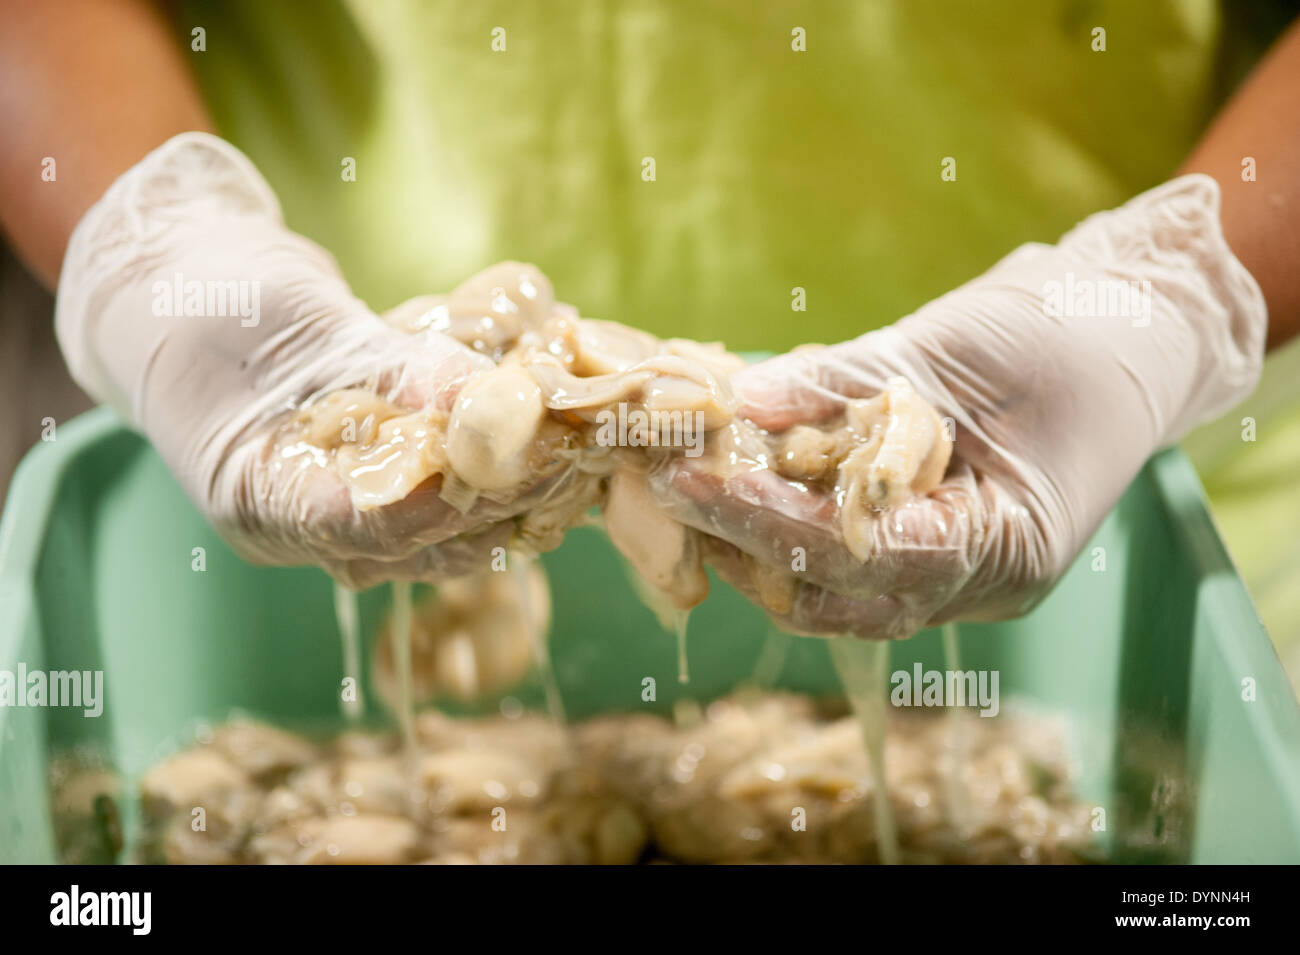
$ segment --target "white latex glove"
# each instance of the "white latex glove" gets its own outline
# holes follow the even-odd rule
[[[747,368],[732,379],[746,417],[772,432],[832,416],[844,397],[867,397],[879,391],[888,377],[901,374],[954,426],[955,450],[944,481],[934,492],[875,515],[866,552],[850,554],[839,531],[836,502],[826,494],[759,469],[721,485],[686,460],[656,477],[657,494],[671,515],[716,537],[710,559],[725,577],[753,596],[740,552],[788,572],[800,547],[807,557],[793,609],[778,621],[794,631],[897,638],[951,619],[990,620],[1018,615],[1030,609],[1057,581],[1152,453],[1249,394],[1261,370],[1267,315],[1260,288],[1225,244],[1218,217],[1219,188],[1208,176],[1181,177],[1080,223],[1054,246],[1033,243],[1018,248],[983,275],[887,328],[830,348],[799,350]],[[1078,301],[1081,290],[1103,291],[1113,282],[1138,283],[1139,296],[1123,315]],[[1054,282],[1069,301],[1058,302]]]
[[[338,475],[304,454],[286,458],[272,453],[273,432],[285,415],[312,397],[343,387],[363,387],[409,409],[448,408],[463,382],[493,363],[445,336],[427,332],[416,339],[389,326],[352,295],[330,255],[285,227],[275,195],[247,158],[226,142],[208,134],[186,133],[165,143],[118,179],[75,229],[65,258],[58,291],[56,325],[61,346],[75,380],[148,436],[199,509],[244,556],[261,563],[318,564],[346,583],[360,587],[385,579],[429,579],[473,567],[487,549],[508,542],[510,508],[460,514],[439,499],[436,488],[423,488],[397,504],[358,512]],[[183,293],[200,289],[199,303],[168,301],[179,282]],[[215,292],[230,291],[224,307]]]

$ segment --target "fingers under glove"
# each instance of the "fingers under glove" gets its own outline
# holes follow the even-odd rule
[[[849,635],[871,639],[901,639],[953,619],[997,619],[1025,612],[1044,594],[1053,579],[1037,526],[1024,508],[1014,505],[996,484],[979,482],[969,467],[959,465],[937,489],[871,517],[871,554],[861,562],[846,551],[839,535],[835,504],[829,495],[765,471],[745,474],[726,483],[683,460],[655,477],[662,497],[674,517],[704,532],[704,556],[719,576],[768,613],[776,624],[788,632],[817,636]]]
[[[897,639],[912,635],[897,625],[900,616],[897,598],[887,595],[864,601],[844,596],[805,581],[796,581],[790,601],[779,610],[773,609],[753,580],[750,558],[734,546],[722,541],[710,540],[706,546],[707,561],[721,578],[758,606],[763,607],[772,621],[786,632],[809,636],[830,637],[851,636],[869,639]]]

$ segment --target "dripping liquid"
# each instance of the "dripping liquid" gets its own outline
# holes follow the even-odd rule
[[[774,627],[767,634],[752,672],[750,680],[754,687],[763,690],[769,690],[775,688],[784,666],[791,639],[788,635]]]
[[[952,707],[949,716],[949,771],[947,775],[946,803],[950,823],[959,836],[968,833],[972,825],[971,806],[965,783],[965,769],[969,756],[969,746],[966,733],[968,716],[961,707]],[[949,673],[959,673],[961,669],[957,626],[953,623],[948,623],[941,628],[945,670]]]
[[[690,610],[677,610],[674,619],[674,629],[676,638],[678,681],[683,685],[690,683],[689,665],[687,651],[687,633]]]
[[[896,828],[885,771],[884,751],[887,696],[885,691],[888,667],[890,644],[886,641],[866,641],[846,636],[829,640],[830,655],[861,730],[873,779],[873,808],[880,861],[890,866],[900,861]]]
[[[414,774],[418,749],[415,736],[415,716],[412,659],[412,586],[410,582],[395,580],[392,584],[392,597],[391,634],[394,665],[398,685],[396,705],[405,763],[409,774]]]
[[[357,595],[352,591],[335,582],[334,587],[334,609],[341,640],[343,672],[344,678],[352,681],[350,698],[346,692],[340,692],[340,709],[346,725],[354,726],[361,720],[364,710],[361,687],[361,653],[359,619]]]

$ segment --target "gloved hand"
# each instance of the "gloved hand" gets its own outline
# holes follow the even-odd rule
[[[512,507],[496,503],[461,514],[439,499],[436,487],[424,487],[400,502],[358,511],[340,477],[309,453],[285,454],[274,442],[278,423],[307,400],[342,387],[362,387],[408,409],[448,408],[466,379],[494,363],[446,336],[428,331],[415,338],[388,325],[353,296],[328,253],[285,227],[275,196],[248,159],[220,138],[189,132],[168,141],[119,178],[79,224],[70,241],[59,282],[56,318],[58,338],[75,380],[148,436],[199,509],[244,556],[261,563],[318,563],[345,583],[361,587],[386,579],[421,579],[483,567],[490,547],[509,542]]]
[[[937,299],[894,325],[830,348],[801,349],[747,368],[732,378],[745,416],[771,432],[827,419],[845,398],[875,395],[890,376],[903,375],[953,426],[954,453],[943,483],[931,493],[872,515],[866,546],[851,554],[839,529],[837,503],[827,494],[759,468],[721,484],[687,459],[652,477],[657,497],[672,516],[715,537],[708,557],[723,576],[752,596],[757,592],[754,562],[795,574],[802,581],[789,612],[777,620],[792,631],[897,638],[951,619],[991,620],[1024,614],[1051,588],[1152,453],[1238,402],[1253,388],[1261,369],[1267,314],[1259,287],[1225,244],[1218,218],[1219,188],[1211,178],[1195,174],[1169,182],[1115,210],[1090,216],[1053,246],[1027,243],[975,280]]]

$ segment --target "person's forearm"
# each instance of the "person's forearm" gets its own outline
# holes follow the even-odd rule
[[[1275,348],[1300,332],[1300,122],[1300,19],[1290,27],[1216,119],[1179,172],[1204,172],[1217,180],[1223,192],[1221,219],[1229,246],[1257,280],[1268,304],[1269,318],[1267,348]],[[1253,160],[1254,179],[1242,178],[1247,157]]]
[[[182,54],[161,12],[144,0],[62,0],[57,4],[30,3],[25,0],[0,0],[0,59],[4,73],[0,89],[0,125],[5,131],[6,146],[0,156],[0,225],[17,253],[49,288],[55,287],[70,234],[84,213],[120,174],[169,137],[187,130],[210,130],[211,122]]]

